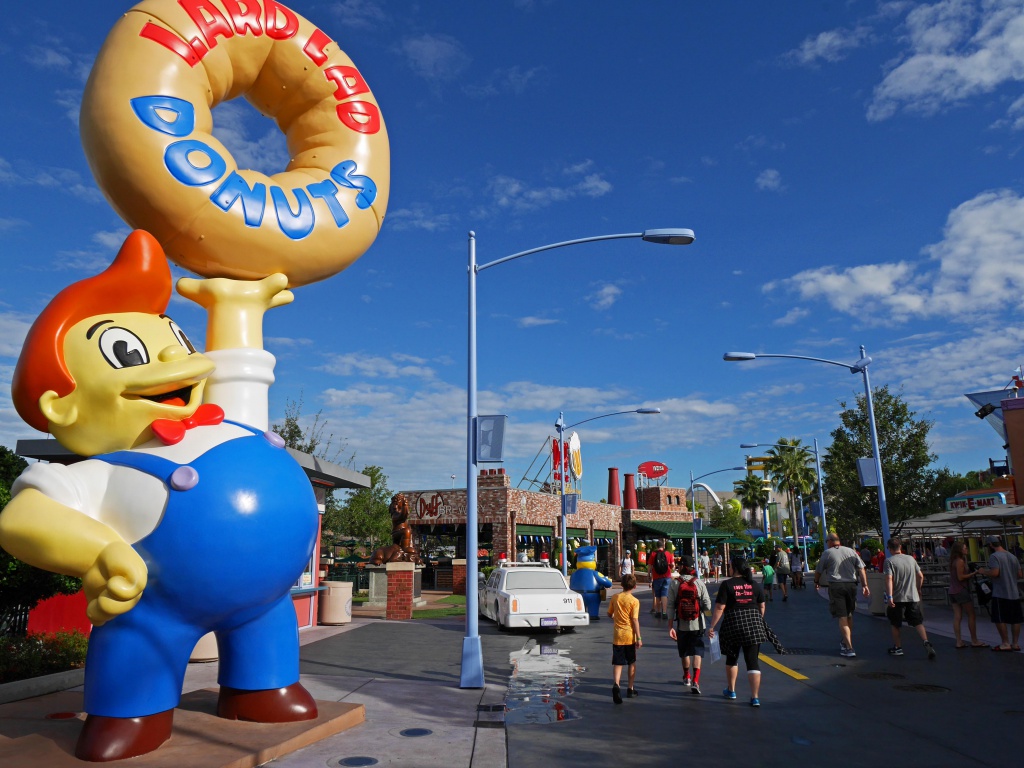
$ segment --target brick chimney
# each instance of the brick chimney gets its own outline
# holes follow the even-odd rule
[[[607,503],[616,506],[622,506],[622,499],[619,482],[619,472],[618,468],[609,468]]]
[[[623,508],[629,510],[634,510],[638,509],[635,481],[635,475],[632,473],[625,473],[625,487]]]

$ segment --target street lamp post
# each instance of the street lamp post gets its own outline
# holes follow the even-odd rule
[[[477,486],[478,464],[476,439],[477,405],[477,303],[476,288],[477,274],[485,269],[532,254],[561,247],[591,242],[620,239],[639,239],[657,244],[686,245],[695,241],[692,229],[651,229],[636,233],[615,234],[576,239],[542,246],[517,253],[480,265],[476,261],[476,237],[473,231],[468,232],[468,293],[467,430],[466,591],[467,606],[466,617],[466,632],[463,642],[460,688],[482,688],[484,684],[483,664],[477,614],[478,592],[478,575]]]
[[[804,360],[829,364],[845,368],[853,374],[862,373],[865,390],[867,410],[877,486],[878,500],[883,542],[887,542],[890,537],[890,532],[880,454],[868,367],[873,359],[866,355],[865,347],[860,345],[860,357],[853,365],[820,358],[787,354],[776,354],[741,352],[728,352],[723,355],[724,361],[737,362],[753,360],[760,358],[780,358]]]
[[[814,449],[805,448],[807,446],[799,446],[802,448],[813,451],[815,458],[815,463],[818,491],[818,496],[821,513],[821,520],[822,542],[827,535],[826,514],[823,496],[823,487],[820,460],[820,454],[818,446],[817,439],[813,438]],[[760,447],[793,448],[794,446],[787,444],[746,443],[739,445],[741,449]]]
[[[632,410],[613,412],[585,419],[568,426],[564,425],[564,415],[561,411],[555,426],[558,431],[560,475],[561,521],[561,568],[563,576],[567,576],[567,543],[566,484],[565,480],[567,469],[565,457],[564,434],[565,430],[575,427],[587,422],[612,416],[627,414],[661,414],[661,408],[640,408]]]
[[[692,470],[690,470],[690,484],[689,489],[693,518],[693,536],[692,547],[693,557],[697,578],[701,577],[698,552],[697,549],[697,530],[696,523],[697,517],[696,502],[694,494],[694,487],[695,481],[702,479],[711,475],[729,471],[744,471],[746,466],[725,468],[705,473],[694,478]]]

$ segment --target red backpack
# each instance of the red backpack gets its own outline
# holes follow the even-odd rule
[[[679,621],[691,622],[697,619],[700,615],[699,589],[695,578],[687,579],[680,578],[679,583],[676,604],[676,614]]]

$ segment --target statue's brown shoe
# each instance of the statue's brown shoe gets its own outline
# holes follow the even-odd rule
[[[316,702],[300,683],[298,682],[283,688],[262,690],[243,690],[221,686],[217,714],[222,718],[264,723],[287,722],[316,719],[318,714]]]
[[[75,755],[81,760],[92,762],[103,762],[135,757],[151,752],[159,747],[171,736],[173,720],[173,709],[151,715],[133,718],[121,718],[93,715],[87,716],[76,746]]]

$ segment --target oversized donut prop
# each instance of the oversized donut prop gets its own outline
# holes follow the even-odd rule
[[[322,280],[345,269],[370,247],[382,224],[390,188],[389,142],[379,106],[354,64],[324,32],[275,0],[143,0],[117,21],[98,55],[84,93],[80,124],[85,153],[97,182],[115,209],[132,227],[152,232],[174,262],[204,277],[260,279],[277,271],[286,274],[292,287]],[[212,107],[241,95],[274,121],[285,135],[291,160],[284,171],[270,176],[251,170],[240,170],[228,150],[212,135]]]

